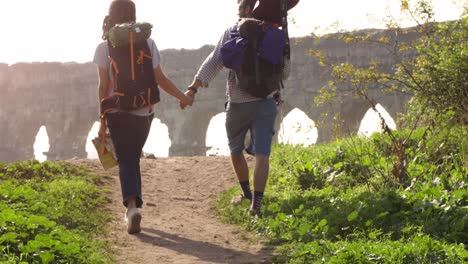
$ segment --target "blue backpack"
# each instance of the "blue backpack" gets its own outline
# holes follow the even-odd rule
[[[256,97],[265,98],[274,91],[279,90],[282,80],[282,73],[284,66],[284,62],[283,58],[285,54],[284,50],[287,38],[285,33],[276,25],[254,19],[242,19],[237,26],[232,29],[230,35],[230,39],[223,44],[221,48],[221,56],[225,67],[234,71],[239,81],[241,89]]]
[[[244,53],[246,48],[250,41],[241,37],[237,29],[236,28],[230,31],[230,39],[223,44],[221,48],[221,55],[223,63],[225,67],[235,71],[236,72],[240,72],[242,63],[244,62]]]

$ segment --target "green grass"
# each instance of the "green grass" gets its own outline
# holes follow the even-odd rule
[[[97,208],[102,208],[104,204],[108,202],[103,196],[102,190],[97,186],[98,178],[82,168],[78,168],[68,164],[57,162],[49,162],[26,161],[8,164],[0,164],[0,263],[113,263],[109,248],[105,242],[99,239],[100,235],[104,234],[106,223],[110,220],[110,216]]]
[[[374,135],[371,139],[347,138],[328,144],[307,147],[284,145],[274,145],[271,161],[270,176],[263,204],[264,216],[259,219],[246,216],[247,203],[234,209],[229,202],[232,196],[241,192],[237,186],[221,195],[215,205],[220,216],[226,222],[240,225],[268,238],[270,244],[277,246],[278,254],[273,263],[468,263],[468,257],[468,136],[465,128],[430,134],[418,129],[405,143],[406,173],[395,174],[395,165],[398,161],[391,141],[384,135]],[[408,137],[408,131],[396,132],[397,139]]]

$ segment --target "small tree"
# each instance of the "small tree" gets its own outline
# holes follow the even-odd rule
[[[408,93],[414,97],[409,105],[412,113],[405,118],[405,125],[413,131],[416,127],[421,126],[422,120],[426,121],[428,130],[433,129],[438,123],[450,126],[468,124],[468,26],[467,5],[465,5],[465,12],[459,20],[440,23],[433,22],[434,15],[433,10],[428,0],[419,0],[415,1],[401,0],[401,12],[408,14],[418,25],[412,28],[401,28],[395,19],[391,18],[386,24],[390,26],[387,31],[376,34],[371,34],[364,31],[358,32],[346,32],[341,35],[341,39],[348,43],[354,43],[380,45],[385,46],[394,62],[393,69],[384,68],[377,62],[372,62],[366,67],[359,67],[350,63],[333,64],[329,63],[335,80],[330,82],[326,89],[322,89],[322,93],[316,98],[316,102],[324,103],[331,100],[330,94],[335,94],[336,86],[344,84],[351,89],[354,94],[368,102],[371,108],[379,114],[383,131],[390,137],[392,144],[393,165],[391,172],[397,182],[404,185],[408,184],[406,147],[405,145],[412,132],[404,138],[400,138],[394,135],[376,108],[376,101],[367,93],[371,89],[380,89],[386,92],[399,92]],[[322,51],[316,50],[311,53],[318,56],[321,63],[327,64],[327,59]]]
[[[399,66],[396,75],[405,85],[401,88],[412,93],[419,106],[423,109],[432,110],[432,113],[438,116],[442,115],[448,112],[452,113],[455,124],[466,124],[468,121],[468,17],[465,16],[459,20],[445,23],[430,24],[421,26],[427,35],[423,36],[416,48],[418,55],[412,60],[402,62]]]

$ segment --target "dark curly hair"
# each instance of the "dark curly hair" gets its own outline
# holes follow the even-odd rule
[[[135,3],[131,0],[113,0],[110,5],[109,9],[108,14],[104,19],[102,26],[103,33],[102,37],[103,41],[107,39],[108,32],[111,28],[117,24],[125,23],[130,22],[136,22],[136,10]]]

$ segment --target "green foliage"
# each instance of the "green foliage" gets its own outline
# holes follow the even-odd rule
[[[274,263],[463,263],[468,261],[468,254],[465,248],[468,238],[468,189],[466,185],[468,181],[468,136],[465,127],[436,131],[423,130],[394,132],[396,138],[405,138],[409,185],[405,186],[395,184],[391,173],[394,162],[389,154],[389,135],[379,133],[368,139],[364,138],[345,139],[328,144],[310,147],[275,145],[272,152],[269,183],[264,200],[263,218],[248,217],[245,211],[248,204],[233,208],[229,202],[232,196],[240,191],[238,186],[223,194],[216,206],[222,218],[231,223],[240,224],[269,238],[271,244],[278,245],[280,252]]]
[[[341,93],[352,92],[359,98],[364,99],[368,102],[370,107],[375,108],[376,102],[372,96],[370,91],[377,89],[385,93],[408,94],[414,96],[409,105],[418,115],[411,115],[405,120],[409,128],[424,119],[436,124],[450,116],[451,122],[447,125],[454,126],[468,123],[468,68],[468,10],[465,3],[464,8],[465,12],[459,20],[440,23],[434,21],[434,14],[431,1],[422,0],[401,0],[401,13],[410,16],[417,26],[410,28],[402,28],[398,26],[399,22],[391,18],[386,22],[389,27],[386,32],[370,32],[366,31],[344,32],[336,35],[344,42],[348,44],[351,50],[355,45],[364,48],[385,48],[388,52],[388,60],[394,65],[382,65],[377,61],[372,61],[365,65],[355,65],[348,62],[338,63],[332,58],[327,58],[322,50],[312,50],[310,54],[318,58],[323,66],[329,67],[333,79],[321,90],[315,101],[318,105],[327,106],[337,99],[337,89]]]
[[[110,220],[108,216],[96,209],[106,202],[96,184],[98,180],[97,176],[92,176],[83,169],[57,162],[48,162],[27,161],[0,165],[0,261],[8,263],[110,263],[111,260],[104,242],[98,241],[93,234],[102,234],[103,226]]]
[[[387,31],[370,33],[366,31],[339,33],[343,42],[364,47],[385,47],[392,62],[392,67],[384,67],[374,60],[365,66],[348,63],[324,63],[329,67],[334,78],[327,86],[321,89],[320,94],[314,101],[320,105],[326,106],[336,99],[336,89],[340,89],[341,93],[351,92],[359,98],[365,100],[375,111],[377,102],[371,95],[377,89],[385,93],[410,94],[415,97],[408,103],[408,111],[399,122],[401,127],[411,130],[406,134],[397,134],[392,132],[380,114],[381,124],[384,132],[388,137],[371,141],[374,145],[363,149],[369,153],[356,153],[360,161],[346,155],[346,162],[335,164],[348,174],[350,169],[356,170],[354,174],[361,175],[361,181],[368,179],[369,164],[374,164],[376,173],[382,178],[385,186],[396,185],[407,187],[411,185],[411,175],[418,170],[421,174],[431,170],[437,170],[446,177],[447,171],[442,172],[438,165],[442,162],[458,162],[457,167],[467,162],[449,153],[452,146],[446,145],[444,139],[438,141],[436,133],[440,132],[444,135],[450,135],[450,129],[459,130],[459,127],[468,124],[468,74],[468,17],[466,12],[459,20],[440,23],[433,22],[434,14],[430,1],[422,0],[415,1],[401,0],[401,12],[409,14],[418,25],[412,28],[399,28],[397,21],[390,21],[392,26]],[[409,162],[411,158],[424,159],[435,162],[432,166],[422,167]],[[425,131],[419,132],[418,146],[413,146],[410,138],[418,127],[424,127]],[[368,187],[376,188],[382,183],[376,179],[370,179]],[[436,141],[440,144],[436,153],[432,150]],[[322,51],[314,51],[313,55],[319,56]],[[375,151],[379,152],[384,151],[385,155],[376,155]],[[328,59],[321,57],[322,62]],[[434,138],[428,141],[427,136]],[[355,150],[362,149],[355,146]]]
[[[418,54],[414,59],[402,62],[397,69],[397,78],[401,79],[406,85],[402,87],[404,91],[411,92],[415,97],[414,103],[418,103],[422,109],[427,108],[434,111],[434,114],[440,115],[449,111],[455,115],[452,117],[460,123],[468,122],[468,74],[468,17],[464,17],[457,21],[424,25],[423,31],[427,33],[420,38],[416,47]]]
[[[281,256],[276,259],[275,263],[367,263],[371,264],[376,263],[384,263],[388,264],[401,263],[454,263],[452,264],[464,263],[468,258],[467,254],[462,245],[453,244],[449,245],[434,240],[427,236],[413,236],[405,241],[392,241],[386,238],[376,239],[367,239],[364,237],[351,242],[340,241],[334,242],[323,240],[306,243],[297,243],[289,245],[284,250],[290,254],[287,256]]]

